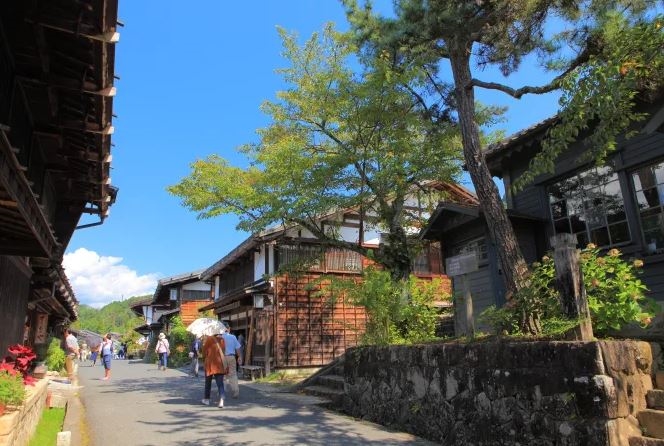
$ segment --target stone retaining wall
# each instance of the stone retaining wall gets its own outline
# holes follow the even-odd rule
[[[0,416],[0,446],[23,446],[27,445],[38,424],[45,406],[48,387],[48,380],[43,379],[36,382],[34,386],[26,386],[27,393],[24,405],[16,408],[8,408],[4,415]]]
[[[508,342],[499,340],[466,344],[452,343],[418,346],[362,347],[349,350],[344,365],[346,387],[341,409],[350,415],[381,423],[448,445],[596,445],[627,446],[627,436],[640,433],[634,415],[646,407],[645,393],[652,388],[651,372],[652,358],[649,343],[631,341],[563,342]]]

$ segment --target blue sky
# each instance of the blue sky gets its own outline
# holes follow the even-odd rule
[[[285,0],[248,3],[205,0],[189,3],[170,0],[119,0],[119,19],[126,25],[119,29],[121,37],[116,49],[117,96],[114,101],[114,119],[112,183],[119,188],[118,200],[103,225],[76,231],[66,251],[64,265],[78,301],[98,307],[112,301],[153,292],[158,279],[209,267],[249,235],[235,230],[237,220],[233,215],[198,221],[195,214],[182,207],[177,198],[168,194],[166,188],[186,176],[192,161],[217,153],[239,166],[245,163],[234,150],[241,144],[257,140],[255,130],[269,123],[258,107],[284,86],[275,70],[285,66],[276,26],[297,32],[302,40],[322,29],[324,23],[333,20],[341,30],[347,28],[342,6],[335,0]],[[514,101],[500,93],[478,94],[483,102],[509,106],[508,121],[501,126],[510,134],[556,113],[556,99],[550,95]],[[538,72],[525,70],[506,81],[513,86],[544,83],[546,79]],[[377,0],[379,10],[388,11],[392,0]],[[486,71],[476,77],[496,79],[496,72]]]

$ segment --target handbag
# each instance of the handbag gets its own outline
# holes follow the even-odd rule
[[[222,375],[223,374],[228,374],[229,368],[228,362],[225,359],[225,355],[220,346],[219,340],[215,340],[216,345],[218,350],[220,354],[223,371]]]

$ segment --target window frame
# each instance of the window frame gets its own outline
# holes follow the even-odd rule
[[[654,158],[647,162],[631,168],[627,171],[628,178],[631,190],[632,197],[634,204],[634,212],[638,227],[638,235],[644,249],[650,249],[648,247],[651,242],[651,238],[646,238],[643,221],[642,210],[639,205],[639,192],[645,191],[639,179],[639,184],[640,188],[638,188],[634,178],[637,172],[645,168],[653,168],[659,166],[664,171],[664,158]],[[656,168],[655,171],[655,186],[646,189],[654,189],[658,192],[659,205],[650,207],[644,210],[660,209],[657,215],[660,215],[660,230],[664,239],[664,176],[661,181],[657,177]],[[659,253],[664,252],[664,241],[658,243],[652,253]]]
[[[565,233],[584,234],[585,240],[579,240],[579,245],[586,243],[594,243],[603,249],[628,246],[635,243],[634,237],[635,235],[630,220],[627,197],[631,191],[626,191],[621,178],[620,170],[608,164],[603,166],[587,166],[563,177],[558,178],[546,184],[544,188],[550,225],[553,234]],[[615,221],[610,220],[611,214],[607,210],[606,188],[611,185],[617,186],[622,209],[622,218]],[[552,190],[555,186],[562,190],[566,182],[577,182],[578,195],[565,195],[565,192],[561,192],[559,197],[555,195]],[[587,206],[587,203],[597,199],[592,197],[592,192],[600,189],[601,209],[601,214],[590,215],[588,209],[596,209],[595,206]],[[625,225],[626,240],[613,242],[611,226]],[[600,245],[592,240],[593,230],[604,229],[609,243]],[[593,171],[599,179],[605,174],[609,180],[593,184],[584,179],[588,178]],[[564,203],[565,208],[562,217],[555,218],[554,206],[559,203]],[[579,216],[579,225],[583,224],[583,231],[575,231],[572,216]],[[558,231],[557,223],[566,220],[568,232]],[[577,202],[577,212],[570,212],[570,201]],[[596,218],[597,225],[593,226],[591,218]],[[608,172],[601,172],[604,168]]]

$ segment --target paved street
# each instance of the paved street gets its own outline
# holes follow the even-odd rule
[[[80,365],[79,372],[81,388],[79,393],[83,406],[82,412],[90,438],[90,446],[245,445],[426,445],[432,444],[407,434],[391,432],[384,427],[346,417],[316,406],[317,398],[282,392],[272,386],[240,381],[240,398],[236,400],[228,398],[224,409],[201,405],[204,377],[193,378],[178,370],[158,371],[156,365],[133,361],[114,360],[112,366],[112,380],[102,382],[103,368]],[[213,382],[212,399],[217,400],[216,387]]]

